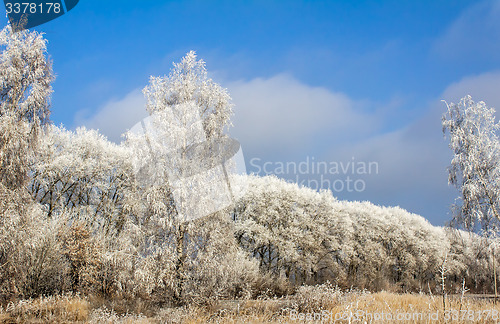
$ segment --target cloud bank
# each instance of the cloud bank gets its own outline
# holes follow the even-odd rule
[[[365,102],[359,102],[351,99],[347,95],[319,87],[312,87],[302,83],[289,75],[282,74],[266,79],[259,78],[248,81],[231,82],[227,86],[235,104],[235,115],[233,121],[234,127],[231,131],[233,135],[245,144],[247,150],[253,154],[289,156],[293,155],[297,152],[323,147],[326,143],[335,143],[341,141],[351,141],[365,136],[376,131],[381,125],[381,117],[375,114],[367,112],[370,105]]]
[[[75,126],[84,126],[93,129],[97,129],[110,140],[114,142],[119,143],[122,139],[121,135],[125,133],[129,129],[148,115],[145,109],[146,102],[140,89],[135,89],[122,98],[110,101],[100,108],[97,112],[90,116],[85,116],[85,112],[83,111],[77,114],[74,123]]]

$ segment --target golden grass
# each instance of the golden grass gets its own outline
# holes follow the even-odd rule
[[[90,310],[90,305],[86,300],[77,296],[68,295],[64,296],[56,296],[41,298],[20,301],[16,303],[11,303],[1,309],[0,318],[0,323],[76,323],[83,322],[88,318]]]
[[[490,300],[466,297],[462,299],[458,296],[448,297],[444,306],[442,296],[432,296],[420,294],[399,294],[383,292],[372,294],[365,294],[361,295],[356,298],[347,298],[344,302],[336,306],[330,310],[333,318],[343,318],[340,316],[348,312],[357,315],[350,318],[375,323],[443,323],[447,322],[454,323],[497,323],[500,319],[500,303],[495,304]]]
[[[231,302],[220,302],[210,307],[201,308],[197,307],[171,308],[157,309],[151,317],[134,314],[119,314],[102,306],[93,310],[87,299],[77,296],[62,296],[42,298],[13,303],[0,309],[0,323],[145,323],[183,323],[192,324],[215,323],[353,323],[500,323],[500,303],[494,304],[492,300],[469,298],[460,299],[460,295],[446,298],[446,308],[449,319],[445,319],[442,297],[419,294],[399,294],[387,292],[372,293],[364,292],[349,292],[334,296],[334,300],[327,309],[307,309],[301,300],[303,321],[299,318],[297,298],[293,298],[274,300],[254,300]],[[314,320],[315,311],[318,317]]]

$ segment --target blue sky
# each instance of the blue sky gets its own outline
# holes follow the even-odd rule
[[[131,127],[145,115],[141,90],[148,82],[149,75],[164,75],[188,50],[195,50],[206,62],[211,76],[230,91],[235,105],[234,127],[230,133],[242,143],[247,161],[298,162],[311,158],[328,162],[377,161],[380,172],[367,176],[353,175],[365,181],[367,189],[362,192],[334,192],[340,199],[369,200],[380,205],[397,205],[424,216],[436,225],[441,225],[451,217],[447,211],[457,193],[447,185],[446,167],[451,156],[441,132],[440,117],[445,110],[441,99],[456,101],[468,93],[494,107],[500,107],[500,1],[204,1],[102,1],[82,0],[73,10],[59,18],[35,29],[46,34],[57,77],[54,87],[52,120],[69,128],[84,125],[99,129],[111,139],[118,142],[120,133]],[[2,14],[1,23],[5,26],[6,20]]]

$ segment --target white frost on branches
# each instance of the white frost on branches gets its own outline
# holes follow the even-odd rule
[[[350,282],[362,287],[376,287],[383,290],[393,283],[399,283],[405,288],[418,286],[433,276],[437,266],[449,247],[444,229],[433,226],[422,217],[408,212],[400,208],[379,207],[368,202],[349,202],[336,200],[329,191],[324,191],[319,193],[309,188],[286,182],[275,177],[253,177],[249,179],[249,192],[240,203],[235,213],[236,237],[241,246],[259,261],[262,269],[283,276],[296,283],[317,282],[323,280],[345,284]]]
[[[95,294],[107,298],[127,296],[131,300],[143,298],[153,303],[206,303],[217,299],[252,298],[269,293],[278,295],[290,292],[290,284],[316,284],[329,281],[345,288],[392,289],[396,284],[403,290],[422,290],[435,282],[438,269],[447,254],[448,279],[466,278],[468,285],[478,291],[490,284],[488,267],[493,261],[485,249],[492,241],[475,234],[433,226],[423,218],[396,207],[380,207],[367,202],[338,201],[329,191],[318,192],[272,177],[240,176],[241,183],[249,184],[247,194],[235,204],[202,218],[179,221],[178,215],[193,213],[181,210],[184,204],[208,211],[213,192],[222,191],[211,181],[221,175],[197,179],[192,176],[215,167],[229,142],[223,131],[230,123],[232,106],[228,92],[208,78],[204,63],[190,51],[167,77],[153,78],[144,91],[151,115],[145,126],[155,128],[154,132],[130,133],[122,145],[112,144],[96,131],[82,128],[73,132],[47,123],[52,76],[43,38],[38,34],[25,31],[14,34],[7,26],[0,34],[0,44],[3,48],[0,58],[0,243],[0,296],[27,298],[70,291]],[[450,131],[452,148],[456,155],[450,169],[450,181],[463,189],[464,202],[460,214],[468,227],[478,220],[490,229],[498,220],[498,125],[494,121],[494,112],[482,103],[474,104],[469,96],[457,104],[448,106],[450,118],[443,122],[444,128]],[[194,186],[207,190],[193,194]]]
[[[461,191],[461,204],[455,206],[454,221],[468,230],[480,230],[490,233],[499,231],[500,217],[500,145],[498,135],[500,125],[495,120],[495,110],[486,106],[484,102],[474,102],[471,97],[467,95],[457,104],[447,104],[448,112],[443,118],[443,132],[449,131],[450,147],[455,154],[448,169],[449,173],[449,182]]]
[[[112,143],[96,131],[83,128],[77,128],[76,132],[68,131],[63,128],[50,125],[44,130],[38,155],[31,168],[31,181],[28,187],[33,198],[41,204],[49,217],[58,214],[70,213],[94,220],[95,224],[106,227],[124,224],[126,212],[124,208],[125,199],[132,186],[131,175],[130,150],[123,146]]]
[[[230,119],[233,113],[233,107],[228,91],[208,77],[207,71],[203,60],[198,60],[195,52],[191,51],[178,63],[174,63],[174,68],[168,76],[160,77],[151,77],[149,86],[143,90],[147,100],[147,109],[150,114],[172,108],[177,105],[187,103],[193,101],[198,108],[199,112],[207,138],[218,137],[223,136],[225,127],[231,126]]]
[[[9,25],[0,31],[0,158],[0,168],[1,184],[11,189],[21,188],[26,180],[28,161],[33,155],[41,128],[48,121],[50,96],[52,92],[51,84],[53,80],[52,67],[46,52],[46,43],[41,34],[25,30],[14,33]]]

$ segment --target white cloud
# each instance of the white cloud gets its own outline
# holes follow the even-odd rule
[[[370,103],[363,101],[356,101],[341,93],[336,93],[320,87],[312,87],[302,83],[287,74],[281,74],[268,79],[259,78],[248,81],[239,81],[226,84],[235,104],[234,127],[230,130],[231,134],[250,148],[265,151],[295,152],[299,149],[304,149],[318,141],[325,142],[345,141],[363,137],[379,128],[381,118],[375,113],[367,113]],[[84,117],[84,112],[80,112],[75,119],[75,124],[98,129],[111,140],[118,141],[124,132],[147,115],[144,98],[140,90],[135,89],[119,100],[111,100],[90,117]],[[388,113],[383,107],[382,114]]]
[[[235,104],[234,128],[230,132],[249,150],[255,154],[259,153],[268,154],[272,152],[283,154],[307,150],[308,147],[317,147],[317,142],[337,142],[341,137],[343,141],[361,137],[372,132],[380,126],[379,118],[375,115],[366,113],[367,103],[354,101],[342,93],[335,93],[324,88],[307,86],[288,75],[282,74],[268,79],[259,78],[248,81],[240,81],[231,83],[227,86]]]
[[[437,39],[434,45],[435,50],[441,55],[446,58],[461,60],[474,59],[474,61],[481,60],[498,60],[498,55],[494,55],[500,51],[500,1],[481,1],[467,8],[449,27],[442,36]]]
[[[446,169],[451,157],[451,153],[441,131],[441,114],[444,110],[443,106],[437,100],[428,110],[425,116],[409,125],[401,125],[401,129],[388,133],[375,135],[363,139],[352,145],[345,145],[337,148],[330,154],[329,159],[335,161],[349,159],[352,155],[357,161],[372,162],[377,162],[379,166],[379,173],[365,178],[367,188],[365,192],[355,195],[340,196],[347,199],[368,200],[378,204],[387,205],[397,205],[428,218],[435,224],[442,224],[449,219],[448,206],[452,203],[455,192],[447,185],[447,173]],[[436,214],[428,215],[431,210]]]
[[[98,129],[101,133],[105,135],[112,141],[117,142],[121,142],[121,135],[124,133],[138,122],[147,116],[147,113],[145,109],[145,100],[143,94],[139,89],[135,89],[122,98],[117,100],[111,100],[101,108],[93,115],[89,117],[84,117],[82,112],[79,113],[75,119],[75,125],[80,126],[86,126],[87,128]]]
[[[459,81],[450,85],[443,93],[443,99],[449,102],[457,102],[466,95],[471,95],[474,101],[484,101],[488,106],[496,108],[497,112],[500,110],[500,71],[484,73],[479,75],[466,77]]]

